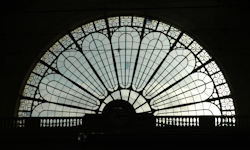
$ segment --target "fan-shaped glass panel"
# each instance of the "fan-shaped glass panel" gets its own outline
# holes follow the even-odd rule
[[[26,117],[52,116],[56,117],[65,116],[83,116],[86,114],[101,114],[108,103],[117,100],[122,100],[126,101],[132,105],[136,113],[151,113],[157,116],[189,116],[212,115],[235,115],[235,111],[233,101],[229,87],[221,71],[212,57],[208,54],[206,50],[189,36],[172,25],[155,20],[133,16],[118,16],[97,20],[79,27],[58,40],[51,48],[47,50],[34,67],[29,75],[20,98],[20,104],[17,116]]]

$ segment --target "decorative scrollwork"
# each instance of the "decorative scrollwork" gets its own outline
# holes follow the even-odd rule
[[[20,97],[19,116],[83,116],[86,114],[100,114],[108,103],[115,100],[122,100],[126,101],[132,105],[137,113],[150,112],[157,116],[169,116],[173,115],[177,116],[198,115],[235,115],[235,110],[230,90],[222,72],[208,52],[188,35],[173,26],[154,20],[141,17],[131,16],[118,16],[97,20],[84,25],[74,30],[60,39],[42,56],[30,74],[23,89],[22,97]]]

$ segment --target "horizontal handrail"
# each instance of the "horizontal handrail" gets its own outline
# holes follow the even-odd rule
[[[0,128],[29,128],[48,127],[73,127],[82,126],[82,121],[83,117],[16,117],[10,118],[4,117],[6,118],[0,118]]]
[[[170,126],[185,127],[232,127],[237,125],[237,123],[238,117],[234,116],[157,116],[156,119],[156,127],[166,127]]]
[[[154,116],[149,119],[153,119],[152,121],[153,125],[157,128],[174,127],[226,127],[249,127],[250,123],[250,121],[249,117],[243,116],[242,117],[236,116]],[[3,117],[1,118],[0,119],[0,128],[55,128],[78,127],[84,127],[84,124],[88,121],[86,118],[82,117]],[[94,115],[91,119],[95,118],[95,116]],[[140,119],[141,122],[145,119]],[[102,115],[98,115],[99,118]]]

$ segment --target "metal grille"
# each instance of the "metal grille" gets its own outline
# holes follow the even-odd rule
[[[129,16],[119,16],[97,20],[79,27],[58,40],[40,59],[31,72],[20,98],[20,105],[18,113],[18,117],[62,117],[83,116],[86,114],[101,114],[104,108],[109,102],[117,100],[122,100],[126,101],[132,105],[137,113],[152,113],[156,116],[202,116],[204,115],[231,116],[235,115],[235,111],[232,96],[228,85],[221,71],[213,58],[209,55],[205,49],[184,32],[176,28],[171,24],[167,24],[159,21],[143,17]]]

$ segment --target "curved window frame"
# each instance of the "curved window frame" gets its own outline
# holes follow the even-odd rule
[[[210,56],[206,50],[186,33],[178,29],[173,25],[145,17],[129,16],[116,16],[97,20],[83,25],[70,32],[60,39],[50,48],[44,53],[30,73],[19,99],[20,103],[18,111],[18,117],[25,117],[52,116],[58,117],[63,116],[83,116],[86,114],[100,114],[104,108],[110,101],[117,100],[126,100],[133,106],[137,113],[143,113],[147,112],[152,113],[156,116],[199,116],[206,115],[229,116],[235,115],[235,109],[232,94],[227,82],[221,70],[217,65],[213,57]],[[166,73],[167,68],[171,68],[171,63],[173,66],[170,72],[176,72],[171,76]],[[75,65],[74,71],[68,69]],[[180,69],[176,69],[180,65]]]

